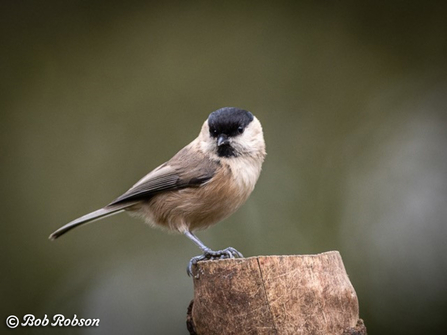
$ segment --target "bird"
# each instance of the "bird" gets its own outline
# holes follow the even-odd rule
[[[187,267],[187,274],[191,277],[194,265],[203,260],[243,257],[241,253],[232,247],[216,251],[209,248],[195,235],[196,231],[205,229],[225,219],[235,212],[247,199],[252,192],[259,178],[266,153],[263,131],[260,121],[249,111],[234,107],[224,107],[212,112],[205,121],[197,138],[182,149],[169,160],[148,173],[123,194],[102,208],[73,220],[52,233],[48,239],[54,240],[76,227],[125,211],[131,215],[142,218],[149,225],[184,234],[201,249],[202,254],[191,258]]]

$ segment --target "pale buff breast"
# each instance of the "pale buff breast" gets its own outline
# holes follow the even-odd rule
[[[208,183],[196,188],[188,188],[164,193],[154,196],[151,200],[141,203],[138,208],[134,208],[134,214],[143,217],[146,221],[152,225],[163,227],[181,232],[188,230],[192,231],[205,228],[224,219],[233,213],[245,202],[252,191],[259,175],[250,171],[250,174],[230,174],[231,164],[228,166],[223,166],[219,171]],[[232,168],[240,169],[239,165]]]

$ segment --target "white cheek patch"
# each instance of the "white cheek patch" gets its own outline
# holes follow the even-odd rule
[[[234,138],[232,143],[234,147],[239,153],[248,154],[263,152],[264,154],[265,150],[265,144],[263,139],[262,128],[259,121],[255,117],[252,122],[246,127],[244,131],[241,135]]]

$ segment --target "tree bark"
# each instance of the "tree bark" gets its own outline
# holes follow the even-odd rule
[[[286,334],[345,335],[349,334],[366,335],[366,329],[359,317],[359,309],[357,297],[346,273],[340,254],[336,250],[316,255],[286,256],[262,256],[240,259],[230,259],[199,262],[194,268],[194,298],[188,310],[187,326],[191,334],[201,335],[218,334]]]

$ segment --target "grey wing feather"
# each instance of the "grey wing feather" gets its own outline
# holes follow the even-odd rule
[[[140,180],[135,185],[122,195],[109,204],[109,206],[121,203],[135,200],[139,200],[142,198],[149,198],[159,192],[176,189],[180,187],[180,183],[179,182],[180,178],[177,171],[165,163],[151,172]]]
[[[95,221],[120,212],[134,205],[142,200],[149,199],[158,193],[165,191],[170,191],[188,187],[197,187],[209,181],[214,175],[216,169],[217,163],[207,159],[204,155],[193,151],[191,155],[191,147],[187,146],[176,154],[171,160],[155,169],[144,177],[126,192],[108,205],[103,208],[83,216],[67,224],[51,234],[49,238],[53,240],[79,225]]]
[[[190,151],[187,147],[182,150],[169,161],[154,170],[144,177],[125,193],[109,204],[109,206],[136,200],[147,199],[160,192],[176,190],[187,187],[196,187],[201,185],[208,181],[214,176],[216,164],[197,153],[190,155]]]

